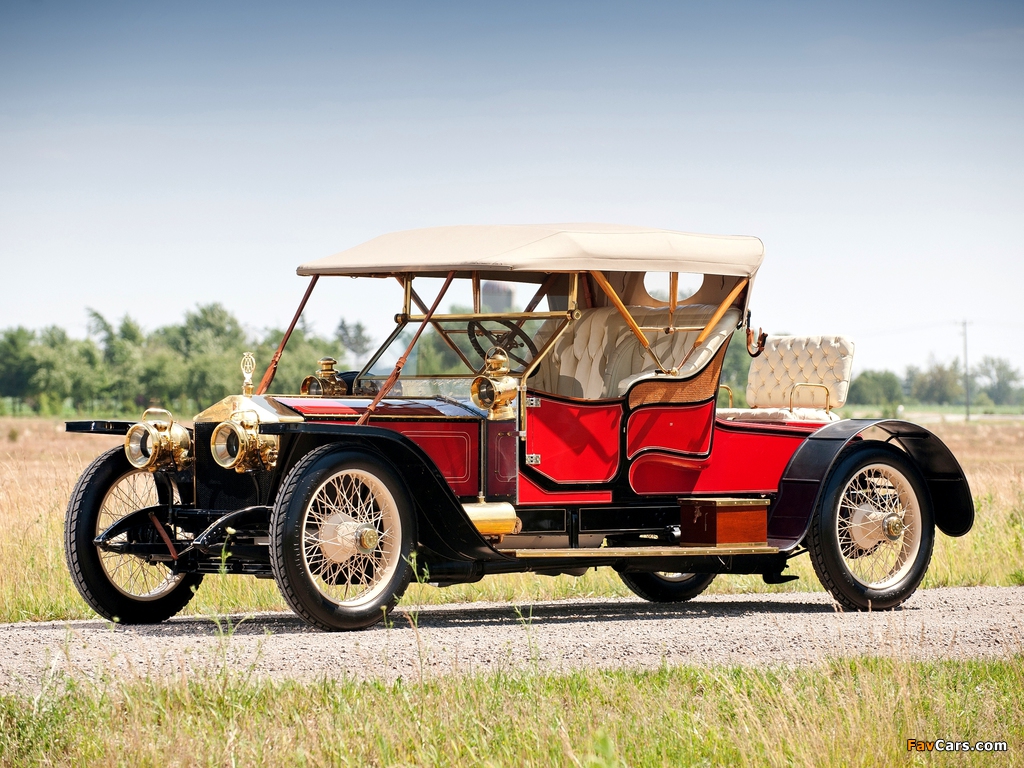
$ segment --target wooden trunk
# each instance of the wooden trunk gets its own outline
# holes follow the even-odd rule
[[[769,499],[739,499],[717,498],[693,499],[680,499],[681,515],[681,546],[708,546],[750,544],[766,545],[767,541],[767,514]]]

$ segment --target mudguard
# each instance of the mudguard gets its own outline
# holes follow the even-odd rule
[[[305,438],[282,471],[286,471],[309,450],[324,444],[348,445],[357,449],[371,452],[393,466],[406,484],[417,511],[420,544],[444,560],[455,561],[508,560],[505,556],[493,549],[480,535],[442,475],[424,451],[411,440],[395,431],[369,426],[303,422],[261,424],[260,431],[267,434],[292,435]]]
[[[778,496],[770,512],[768,531],[769,543],[781,550],[791,550],[800,544],[807,532],[828,478],[839,456],[851,442],[866,439],[875,439],[901,447],[915,463],[926,481],[932,499],[937,527],[945,534],[956,537],[964,535],[972,528],[974,520],[974,505],[967,479],[955,457],[938,437],[921,426],[900,420],[851,419],[832,423],[812,434],[792,456],[780,482]]]

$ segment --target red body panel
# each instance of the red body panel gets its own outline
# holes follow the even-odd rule
[[[519,486],[518,503],[522,505],[599,504],[612,502],[612,493],[608,491],[582,491],[548,492],[538,487],[525,476],[520,473],[519,480]]]
[[[480,449],[480,423],[475,421],[402,421],[381,419],[372,422],[372,426],[391,430],[401,433],[419,446],[435,464],[457,496],[475,496],[479,493]]]
[[[621,402],[603,403],[575,403],[539,397],[540,406],[527,409],[526,453],[540,455],[540,464],[533,467],[541,474],[559,483],[605,482],[611,480],[617,473],[619,461],[619,432],[623,409]]]
[[[658,448],[677,453],[706,456],[710,448],[715,406],[714,401],[701,405],[669,405],[643,408],[629,415],[627,427],[627,457],[631,458],[643,449]]]
[[[516,490],[516,481],[518,474],[518,444],[519,440],[515,421],[484,421],[487,437],[487,465],[488,471],[486,496],[503,496],[514,497]]]
[[[710,458],[696,461],[668,454],[652,453],[637,457],[630,469],[630,485],[637,494],[691,494],[776,493],[784,469],[795,451],[817,427],[805,429],[799,428],[767,429],[749,425],[723,427],[720,421],[716,426]]]

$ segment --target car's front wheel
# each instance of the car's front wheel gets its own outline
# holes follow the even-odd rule
[[[176,502],[176,492],[172,485],[158,485],[154,473],[135,468],[129,463],[122,448],[114,448],[95,459],[79,479],[72,493],[65,522],[65,552],[73,583],[87,603],[103,617],[126,624],[156,623],[175,615],[190,601],[202,579],[202,574],[176,574],[168,564],[160,562],[151,563],[135,555],[100,550],[94,543],[96,536],[127,515],[147,507]],[[128,540],[132,534],[124,532],[113,541]]]
[[[822,584],[842,606],[855,610],[888,609],[900,605],[913,593],[925,575],[931,556],[934,539],[934,515],[928,489],[918,469],[903,453],[887,445],[862,444],[853,448],[841,459],[829,479],[811,524],[807,542],[814,568]]]
[[[652,602],[671,603],[688,601],[704,592],[715,578],[716,574],[645,572],[631,573],[620,573],[620,577],[629,589],[642,598]]]
[[[295,612],[309,624],[327,630],[356,630],[375,624],[394,608],[412,578],[411,558],[416,543],[415,516],[406,489],[388,466],[375,457],[327,445],[306,455],[290,472],[283,485],[272,514],[270,544],[273,571],[281,593]]]

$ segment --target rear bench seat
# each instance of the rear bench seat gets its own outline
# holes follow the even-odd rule
[[[814,421],[819,422],[838,421],[839,417],[830,409],[842,407],[846,401],[851,377],[854,348],[853,342],[842,336],[790,337],[768,337],[762,354],[750,362],[746,395],[750,409],[717,409],[717,417],[735,421]]]
[[[583,310],[583,316],[568,329],[538,368],[538,372],[530,381],[531,388],[560,395],[592,400],[622,396],[634,381],[655,375],[656,367],[652,357],[646,353],[620,313],[613,306]],[[679,378],[689,377],[704,367],[739,324],[740,310],[733,308],[726,312],[708,337],[680,370]],[[670,333],[647,331],[656,353],[666,367],[679,365],[699,334],[699,330]],[[704,326],[718,308],[714,305],[693,304],[679,306],[674,315],[674,326]],[[628,310],[640,326],[668,326],[668,309],[631,305]]]

